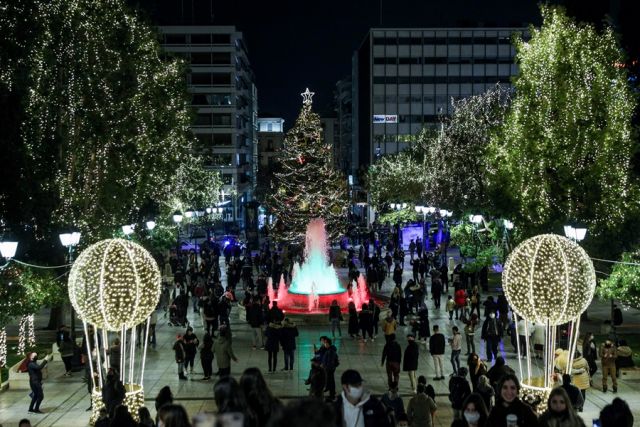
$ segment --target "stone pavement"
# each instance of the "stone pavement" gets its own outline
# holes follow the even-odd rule
[[[83,372],[74,373],[72,377],[62,377],[64,371],[62,362],[57,360],[50,364],[50,378],[44,384],[45,398],[41,408],[46,414],[40,415],[26,413],[29,403],[28,391],[6,390],[0,393],[0,422],[4,427],[15,426],[21,418],[29,418],[35,426],[60,426],[71,427],[88,425],[89,413],[85,411],[90,404],[86,385],[83,381]],[[215,411],[215,406],[212,398],[214,381],[201,381],[202,371],[197,357],[195,371],[188,381],[179,381],[171,348],[176,334],[184,329],[169,326],[161,314],[157,329],[158,349],[149,349],[145,375],[145,389],[147,405],[154,417],[154,398],[162,386],[169,385],[173,391],[177,402],[185,406],[190,415],[203,411]],[[244,322],[239,321],[235,307],[232,313],[233,347],[240,362],[232,364],[232,375],[238,378],[245,368],[256,366],[264,372],[268,383],[275,395],[285,400],[307,395],[307,388],[304,383],[308,373],[314,345],[320,335],[330,335],[329,326],[301,326],[296,353],[295,371],[286,372],[280,371],[273,374],[267,374],[267,353],[262,350],[251,350],[251,331]],[[375,394],[386,392],[386,370],[379,365],[384,341],[380,333],[380,339],[366,343],[346,337],[346,324],[343,324],[343,337],[335,339],[341,362],[336,378],[339,388],[339,374],[346,368],[358,368],[366,382],[366,386]],[[437,396],[436,426],[449,426],[453,417],[448,398],[447,381],[433,381]],[[587,425],[598,416],[599,410],[613,399],[613,394],[591,389],[587,391],[587,402],[582,415]],[[619,380],[618,396],[628,401],[636,419],[640,419],[640,395],[637,391],[640,380]],[[583,330],[596,328],[608,315],[608,303],[595,301],[589,311],[591,321],[584,326]],[[431,326],[438,323],[445,334],[449,334],[453,325],[462,326],[457,320],[450,321],[444,311],[444,303],[441,311],[435,310],[429,300]],[[422,344],[418,374],[427,376],[429,383],[434,375],[432,359]],[[517,360],[509,342],[500,348],[509,365],[516,368]],[[405,373],[401,373],[400,390],[406,404],[410,397],[409,381]],[[202,323],[197,315],[190,313],[189,318],[198,336],[202,337]],[[639,312],[625,312],[626,323],[638,325]],[[403,350],[406,345],[407,328],[399,328],[398,338]],[[47,313],[43,313],[37,317],[36,328],[46,325]],[[476,337],[476,348],[484,359],[485,353],[477,332]],[[388,278],[381,293],[388,293],[394,284]],[[446,349],[445,372],[452,372]],[[594,384],[600,384],[601,379],[599,371],[594,378]],[[284,366],[281,352],[278,370]],[[405,282],[411,275],[408,270],[405,274]],[[340,276],[346,275],[346,271],[339,269]],[[463,356],[461,361],[464,366],[466,360]]]

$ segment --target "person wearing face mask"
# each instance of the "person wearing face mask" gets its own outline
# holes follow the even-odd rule
[[[462,407],[462,420],[466,421],[466,426],[471,427],[485,427],[487,424],[487,419],[489,414],[483,398],[479,393],[472,393],[464,400]]]
[[[51,359],[50,355],[45,357],[43,363],[39,364],[37,363],[38,359],[38,354],[34,352],[29,354],[27,358],[29,361],[27,365],[32,400],[29,406],[28,412],[37,413],[42,413],[39,409],[41,403],[44,398],[42,383],[42,370]]]
[[[561,387],[555,387],[550,393],[548,400],[548,408],[540,417],[538,421],[540,427],[585,427],[584,421],[578,416],[569,399],[569,397],[565,390]]]
[[[482,326],[482,333],[481,338],[486,342],[486,348],[487,360],[490,362],[499,355],[498,347],[502,336],[503,335],[502,324],[496,320],[495,313],[494,311],[490,311]]]
[[[507,374],[500,381],[498,387],[498,395],[497,400],[488,417],[486,425],[493,427],[507,427],[507,422],[506,420],[508,415],[515,415],[517,418],[517,423],[518,427],[538,427],[538,422],[537,417],[532,408],[519,399],[520,384],[518,378],[512,374]]]
[[[341,376],[342,391],[341,395],[337,398],[334,404],[334,409],[336,414],[335,427],[391,427],[392,424],[387,416],[384,406],[379,400],[372,396],[363,386],[363,379],[358,371],[351,369],[346,369]]]

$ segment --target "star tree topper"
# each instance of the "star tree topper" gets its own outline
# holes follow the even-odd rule
[[[306,105],[311,105],[312,103],[312,98],[315,93],[316,92],[310,92],[308,88],[306,88],[305,92],[301,93],[301,95],[303,98],[303,104]]]

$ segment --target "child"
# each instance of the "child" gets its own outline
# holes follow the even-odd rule
[[[456,306],[455,301],[454,301],[452,296],[450,295],[449,294],[446,304],[446,310],[448,311],[450,320],[454,320],[453,319],[454,310]]]

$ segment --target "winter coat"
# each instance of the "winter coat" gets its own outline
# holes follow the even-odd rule
[[[231,345],[231,341],[227,338],[223,337],[219,337],[214,343],[214,348],[215,357],[217,360],[217,364],[219,369],[226,369],[230,368],[231,360],[236,360],[236,357],[232,349]]]
[[[419,348],[418,344],[414,341],[409,341],[405,350],[403,362],[403,371],[417,371],[418,367],[419,353]]]
[[[337,320],[341,320],[341,313],[340,306],[336,305],[331,305],[329,309],[329,319],[332,320],[336,319]]]
[[[402,352],[399,344],[395,341],[391,341],[386,343],[383,349],[382,355],[382,359],[381,363],[384,364],[385,360],[389,363],[401,363],[401,354]]]
[[[280,347],[281,334],[282,326],[278,323],[273,323],[272,321],[266,329],[265,334],[266,339],[265,344],[265,349],[270,352],[278,352]]]
[[[385,335],[389,335],[394,334],[397,328],[397,323],[395,319],[391,318],[387,318],[383,323],[382,327],[384,334]]]
[[[372,326],[372,313],[367,309],[362,309],[359,315],[359,325],[360,329],[367,330]]]
[[[296,338],[299,334],[298,330],[296,325],[292,323],[285,323],[280,330],[280,341],[283,351],[292,351],[296,349]]]
[[[488,338],[501,338],[503,334],[502,323],[497,320],[496,318],[492,319],[489,317],[487,317],[484,322],[482,326],[482,330],[481,337],[484,341]]]
[[[349,335],[358,335],[359,333],[359,328],[358,315],[357,311],[353,310],[350,310],[349,313],[348,327],[348,331]]]
[[[256,303],[251,303],[247,308],[247,321],[252,328],[256,328],[260,327],[264,323],[263,318],[262,307]]]
[[[584,357],[579,357],[574,359],[572,366],[572,378],[573,384],[581,390],[585,390],[590,388],[590,384],[589,365],[587,361]]]

